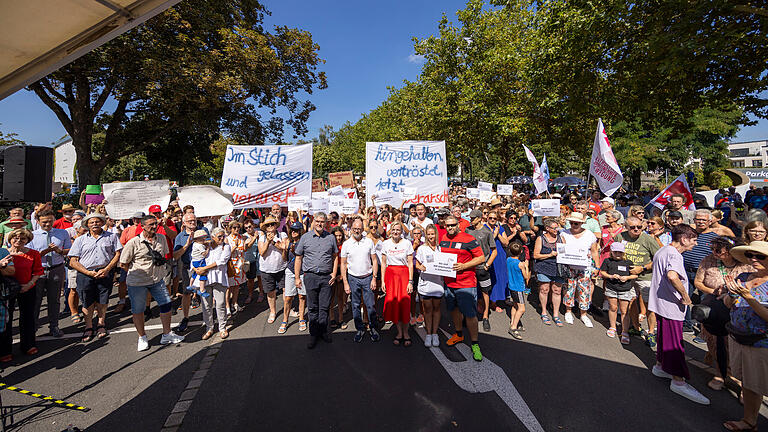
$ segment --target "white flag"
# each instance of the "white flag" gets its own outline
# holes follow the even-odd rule
[[[538,195],[546,191],[547,191],[547,181],[542,172],[541,168],[532,152],[526,147],[528,146],[523,145],[526,155],[527,159],[532,163],[533,167],[533,175],[532,177],[534,186]]]
[[[619,167],[610,145],[601,120],[599,119],[595,137],[589,172],[595,177],[601,191],[608,196],[611,196],[616,190],[620,188],[623,182],[623,175]]]

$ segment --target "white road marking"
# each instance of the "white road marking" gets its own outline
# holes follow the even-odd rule
[[[60,339],[52,336],[37,336],[35,341],[43,341],[67,339],[78,339],[82,338],[82,333],[65,333]],[[128,333],[136,331],[134,326],[131,324],[115,329],[107,329],[110,335],[115,334]],[[157,324],[153,325],[145,325],[145,331],[162,329],[162,324]],[[190,327],[202,325],[203,321],[191,321],[187,324]],[[13,340],[13,344],[20,343],[19,338]],[[171,323],[171,328],[175,327],[179,323]]]
[[[530,432],[544,432],[544,430],[524,400],[503,370],[497,365],[484,356],[481,362],[474,361],[470,348],[466,344],[460,343],[455,346],[467,361],[461,362],[450,361],[440,349],[436,347],[429,348],[432,353],[460,388],[470,393],[496,392]],[[416,328],[417,333],[423,341],[426,336],[424,328]]]

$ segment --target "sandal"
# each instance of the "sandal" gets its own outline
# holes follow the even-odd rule
[[[708,382],[707,385],[709,388],[715,391],[721,391],[724,387],[725,384],[724,381],[719,380],[715,378],[714,378]]]
[[[405,338],[400,337],[400,338],[395,337],[397,338],[394,338],[393,343],[396,347],[397,346],[401,345],[401,341]]]
[[[83,333],[83,335],[81,341],[85,343],[90,342],[94,337],[94,329],[92,328],[86,328]]]
[[[96,333],[98,338],[101,339],[107,336],[109,334],[108,333],[104,325],[98,325],[96,329],[97,330]]]
[[[541,314],[541,319],[544,324],[549,326],[550,324],[551,326],[552,322],[547,314]]]
[[[728,421],[722,424],[725,428],[731,431],[757,431],[757,425],[752,425],[745,420],[741,419],[737,421]],[[741,427],[738,423],[742,423],[748,426],[746,427]]]
[[[212,337],[214,333],[214,331],[212,330],[208,330],[202,337],[201,339],[204,340],[206,340]]]
[[[299,323],[299,331],[306,331],[307,329],[307,321],[305,320],[300,320]]]
[[[264,296],[263,294],[259,294],[257,301],[259,303],[264,301]]]
[[[642,323],[642,322],[646,320],[646,315],[642,314],[639,314],[638,317],[638,321],[641,325]]]
[[[611,338],[615,338],[616,336],[616,329],[614,328],[610,328],[606,331],[606,335]]]
[[[225,339],[228,338],[229,334],[228,331],[224,330],[225,331],[220,332],[220,337],[221,339]]]
[[[283,321],[284,322],[281,322],[280,326],[277,332],[278,334],[282,334],[286,333],[287,329],[287,322]]]
[[[79,324],[82,322],[82,318],[77,314],[75,315],[71,315],[70,318],[73,324]]]
[[[553,317],[552,320],[556,325],[558,327],[563,327],[563,323],[560,319],[559,317]]]
[[[348,329],[349,326],[347,322],[342,322],[344,323],[341,323],[340,329],[344,330]]]
[[[31,347],[33,348],[29,348],[26,352],[26,354],[32,356],[32,355],[36,355],[39,351],[36,347]]]
[[[410,338],[405,338],[403,344],[404,347],[410,347],[412,344],[412,339]]]
[[[274,323],[276,319],[276,315],[274,314],[270,314],[268,318],[267,323],[270,323],[268,324]]]
[[[626,345],[630,344],[630,338],[628,333],[624,332],[622,332],[620,340],[621,344]]]

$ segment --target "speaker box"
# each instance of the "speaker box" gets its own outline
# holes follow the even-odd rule
[[[2,196],[0,200],[7,201],[46,202],[51,200],[53,173],[53,148],[34,146],[9,146],[0,148],[0,161],[2,169]]]

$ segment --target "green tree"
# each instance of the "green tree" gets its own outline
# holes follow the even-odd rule
[[[23,141],[16,138],[19,135],[15,133],[4,133],[0,130],[0,146],[24,145],[27,144]]]
[[[220,130],[245,142],[260,143],[280,140],[287,124],[299,135],[306,133],[306,121],[315,106],[303,96],[326,87],[325,74],[316,69],[324,62],[316,54],[319,48],[308,32],[281,26],[268,30],[262,25],[267,9],[256,0],[219,1],[215,0],[200,0],[182,3],[29,86],[56,115],[72,139],[76,149],[81,180],[85,184],[97,182],[101,171],[126,156],[168,146],[176,151],[163,153],[162,158],[173,159],[193,147],[204,150],[216,138]],[[103,143],[97,144],[92,138],[102,127],[104,131]],[[115,110],[104,112],[104,107],[113,105]],[[278,110],[286,114],[285,118],[278,116]]]

